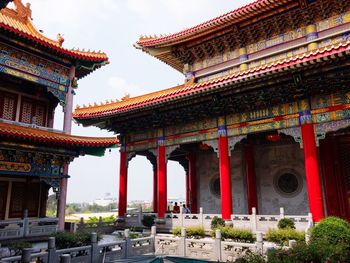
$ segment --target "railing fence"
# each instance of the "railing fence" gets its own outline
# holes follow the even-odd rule
[[[0,221],[0,240],[6,240],[20,238],[29,237],[48,236],[57,231],[58,218],[29,218],[26,210],[24,213],[23,219],[19,220],[8,220]]]
[[[216,230],[214,238],[193,239],[187,237],[185,228],[181,228],[181,237],[156,234],[156,226],[152,226],[150,237],[130,239],[130,229],[124,231],[125,239],[103,244],[97,244],[97,233],[91,234],[91,241],[89,245],[81,247],[56,250],[55,238],[49,237],[48,248],[45,252],[33,253],[33,249],[24,249],[21,256],[3,258],[0,263],[39,263],[72,263],[93,263],[112,262],[138,256],[148,255],[157,256],[168,256],[183,257],[213,261],[228,262],[234,261],[248,253],[254,253],[261,254],[265,253],[268,248],[263,241],[263,233],[259,232],[256,233],[256,241],[253,243],[243,243],[227,241],[222,240],[220,229]],[[293,246],[295,242],[291,241],[289,246]]]
[[[310,214],[304,216],[300,215],[285,215],[284,208],[280,208],[280,213],[276,215],[258,215],[255,208],[253,208],[252,213],[243,215],[241,214],[231,215],[231,220],[234,227],[239,228],[251,229],[254,232],[265,232],[271,228],[277,228],[278,221],[283,218],[289,218],[294,221],[296,229],[300,231],[304,231],[309,228],[313,223],[311,212]],[[167,229],[172,229],[176,227],[192,227],[190,226],[203,227],[207,231],[211,230],[211,221],[215,216],[221,218],[221,214],[204,214],[201,207],[198,214],[171,213],[165,214],[165,224],[161,227]],[[153,213],[142,213],[142,211],[135,213],[127,213],[124,218],[125,219],[124,226],[127,227],[142,227],[142,219],[144,215],[150,215],[157,216]]]

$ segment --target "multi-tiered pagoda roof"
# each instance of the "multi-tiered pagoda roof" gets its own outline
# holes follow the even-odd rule
[[[19,40],[21,44],[26,48],[31,46],[33,50],[44,52],[49,55],[57,57],[62,60],[74,61],[80,65],[77,69],[77,77],[80,78],[85,76],[101,66],[109,63],[107,55],[100,51],[88,51],[77,49],[71,49],[63,47],[64,39],[60,34],[57,35],[57,39],[52,39],[42,34],[35,26],[32,21],[30,4],[25,5],[19,0],[14,0],[15,9],[9,8],[7,7],[0,10],[0,30],[2,37],[11,36]]]

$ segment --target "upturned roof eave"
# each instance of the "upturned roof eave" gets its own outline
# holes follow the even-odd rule
[[[129,104],[118,107],[118,102],[116,103],[114,108],[110,105],[105,105],[109,109],[102,110],[104,106],[89,107],[76,110],[73,114],[73,118],[78,122],[84,122],[88,120],[99,120],[120,115],[130,114],[135,111],[144,110],[150,107],[158,106],[169,102],[178,99],[191,96],[195,94],[202,93],[214,89],[219,88],[223,85],[228,85],[232,83],[245,81],[252,77],[257,78],[264,74],[296,67],[312,61],[316,63],[323,58],[331,57],[337,54],[345,52],[350,53],[350,39],[336,46],[327,47],[302,54],[301,55],[273,63],[271,65],[267,65],[241,72],[237,74],[229,75],[203,83],[186,86],[167,94],[146,100],[132,103],[132,97]],[[143,96],[148,96],[151,94],[147,94]]]

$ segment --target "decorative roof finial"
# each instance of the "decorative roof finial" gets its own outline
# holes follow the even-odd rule
[[[57,35],[57,40],[59,44],[60,47],[62,47],[63,43],[65,40],[61,34],[59,32]]]
[[[16,10],[19,16],[20,17],[24,19],[28,19],[26,18],[32,19],[32,14],[30,2],[25,5],[23,4],[21,0],[13,0],[14,4],[15,4]]]
[[[126,101],[130,99],[130,94],[126,94],[125,96],[121,98],[121,101]]]

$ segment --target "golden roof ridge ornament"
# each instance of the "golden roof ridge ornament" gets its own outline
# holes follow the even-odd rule
[[[61,34],[59,32],[57,35],[57,41],[60,47],[62,47],[63,44],[65,40]]]
[[[25,6],[22,2],[22,0],[13,0],[13,2],[15,6],[16,9],[15,10],[20,18],[25,19],[25,20],[30,19],[32,20],[32,15],[31,4],[27,2]]]
[[[121,98],[121,101],[126,101],[130,99],[130,94],[128,93],[126,94],[125,95],[125,96]]]

